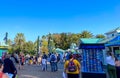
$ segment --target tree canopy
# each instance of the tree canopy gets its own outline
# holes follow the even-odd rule
[[[38,38],[37,37],[35,42],[31,41],[26,41],[24,34],[25,33],[17,33],[14,39],[14,41],[13,41],[9,39],[8,38],[8,42],[7,42],[9,46],[9,51],[10,53],[14,52],[18,52],[18,53],[22,51],[23,52],[26,54],[32,54],[32,55],[37,53],[39,48],[40,53],[41,52],[45,52],[47,53],[52,51],[53,52],[55,48],[60,48],[64,50],[68,49],[69,47],[70,49],[70,45],[73,43],[78,44],[75,46],[79,46],[78,45],[80,38],[94,38],[92,37],[101,38],[105,38],[105,36],[101,34],[97,34],[95,37],[91,32],[84,30],[86,31],[82,31],[81,33],[69,33],[71,32],[65,33],[54,33],[52,34],[50,33],[46,35],[43,35],[41,39]]]

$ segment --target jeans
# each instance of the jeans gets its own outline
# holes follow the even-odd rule
[[[46,64],[42,64],[42,70],[45,71],[46,71]]]
[[[46,65],[46,71],[47,69],[47,63]]]
[[[54,72],[55,72],[55,67],[56,69],[55,62],[51,62],[51,71]]]
[[[55,61],[55,71],[58,71],[57,61],[56,63]]]

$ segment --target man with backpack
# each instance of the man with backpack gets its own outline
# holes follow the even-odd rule
[[[56,66],[57,58],[55,54],[53,52],[50,56],[50,61],[51,67],[51,71],[54,72],[56,71]]]
[[[65,62],[64,67],[64,72],[67,73],[67,78],[79,78],[80,70],[80,63],[75,59],[74,59],[72,54],[70,54],[69,57],[70,59]]]

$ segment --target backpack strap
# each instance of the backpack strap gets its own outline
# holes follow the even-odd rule
[[[70,60],[69,61],[69,62],[73,62],[74,59]]]
[[[72,62],[75,64],[73,61],[74,59],[71,60],[71,58],[68,62],[68,65],[71,61]]]

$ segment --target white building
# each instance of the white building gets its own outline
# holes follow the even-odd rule
[[[115,37],[120,34],[120,27],[117,28],[112,30],[106,33],[105,33],[108,39],[109,38]]]

